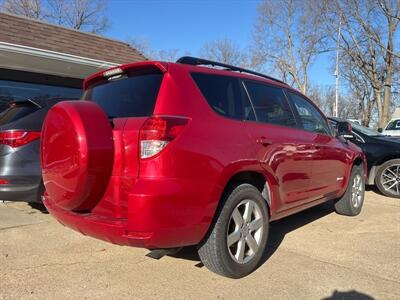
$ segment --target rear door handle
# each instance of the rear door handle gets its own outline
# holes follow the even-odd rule
[[[268,146],[272,144],[273,142],[270,140],[263,137],[259,138],[256,141],[257,143],[262,145],[263,146]]]

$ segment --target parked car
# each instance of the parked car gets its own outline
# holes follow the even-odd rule
[[[44,188],[41,178],[40,157],[39,153],[40,149],[40,143],[41,127],[47,112],[53,105],[60,101],[60,99],[27,99],[25,100],[11,101],[5,110],[0,113],[0,200],[35,202],[41,202],[41,198]]]
[[[400,119],[398,118],[396,119],[392,119],[382,131],[382,134],[389,136],[398,137],[400,137]]]
[[[367,158],[368,174],[368,179],[366,183],[369,185],[376,185],[381,193],[389,197],[400,198],[400,139],[386,136],[374,130],[352,122],[352,129],[353,139],[350,138],[352,142],[359,146],[364,152]],[[343,122],[341,118],[329,118],[332,125],[336,128],[338,123]]]
[[[355,123],[361,125],[362,125],[360,121],[361,120],[355,119],[348,119],[346,120],[352,122],[350,123]]]
[[[216,273],[233,278],[240,278],[252,272],[261,262],[266,246],[270,222],[333,199],[337,213],[352,216],[359,214],[363,205],[366,168],[365,156],[360,148],[340,137],[335,137],[326,118],[308,98],[284,83],[268,76],[232,66],[191,57],[183,57],[176,64],[150,61],[125,65],[95,74],[84,81],[84,101],[64,102],[55,105],[49,112],[44,123],[41,144],[42,169],[46,193],[44,203],[51,214],[63,224],[84,234],[117,244],[142,247],[152,250],[151,255],[167,253],[188,245],[197,245],[200,258],[204,265]]]

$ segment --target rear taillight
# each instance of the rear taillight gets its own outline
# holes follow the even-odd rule
[[[9,184],[9,181],[4,179],[0,179],[0,185],[5,185]]]
[[[6,131],[0,132],[0,144],[11,146],[11,147],[16,148],[27,144],[31,142],[40,138],[41,131],[25,131],[15,130],[13,131]]]
[[[184,117],[172,116],[153,116],[146,120],[142,126],[140,130],[139,140],[140,142],[140,158],[142,159],[149,158],[154,156],[164,149],[167,145],[179,135],[187,124],[189,119]]]

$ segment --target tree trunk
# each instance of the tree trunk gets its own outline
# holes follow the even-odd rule
[[[383,118],[383,112],[382,95],[381,90],[379,89],[374,88],[374,95],[377,108],[378,112],[378,128],[383,128],[382,122]]]
[[[384,85],[384,98],[382,116],[380,119],[379,127],[384,128],[387,124],[390,119],[389,113],[390,113],[391,100],[392,76],[394,64],[393,49],[393,36],[395,28],[394,29],[394,24],[390,22],[389,25],[389,34],[386,55],[385,59],[386,65],[386,71]]]
[[[367,127],[369,127],[369,125],[371,120],[371,116],[373,104],[373,101],[369,100],[367,106],[366,113],[364,121],[366,123],[362,124]]]
[[[384,92],[384,96],[382,114],[379,125],[380,128],[384,128],[386,126],[390,119],[389,112],[390,114],[391,98],[391,88],[392,76],[392,72],[391,70],[389,74],[389,69],[386,77],[385,80]]]

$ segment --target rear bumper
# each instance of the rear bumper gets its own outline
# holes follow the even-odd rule
[[[213,217],[217,203],[212,201],[215,187],[208,184],[186,180],[168,179],[139,179],[133,187],[128,199],[128,209],[127,218],[115,218],[111,216],[107,216],[101,211],[94,209],[89,213],[77,213],[65,210],[54,204],[49,197],[45,196],[44,203],[50,213],[61,223],[85,235],[120,245],[125,245],[150,249],[179,247],[198,244],[206,234]]]
[[[0,179],[10,182],[7,184],[0,185],[0,200],[34,202],[40,202],[39,191],[41,183],[41,173],[39,155],[39,141],[35,141],[31,143],[15,149],[4,145],[0,145]]]
[[[40,182],[40,177],[38,177],[38,183],[30,184],[18,184],[0,185],[0,200],[11,201],[37,202],[40,202],[39,192]]]
[[[86,235],[109,242],[120,245],[125,245],[139,247],[145,247],[147,240],[152,237],[144,235],[142,236],[129,236],[126,229],[128,223],[126,219],[119,219],[105,218],[101,216],[93,214],[79,214],[66,211],[52,204],[45,195],[44,203],[48,211],[62,224],[74,230]]]

